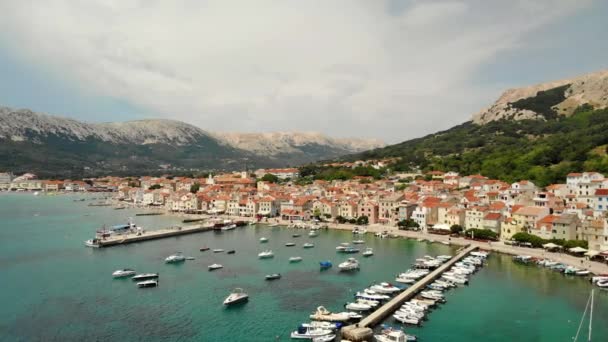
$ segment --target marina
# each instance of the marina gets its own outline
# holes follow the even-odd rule
[[[375,238],[371,232],[360,236],[362,249],[373,248],[374,257],[364,259],[361,254],[338,254],[334,248],[353,237],[350,231],[322,230],[315,239],[315,249],[284,247],[295,231],[283,227],[253,226],[218,234],[191,234],[126,245],[122,248],[84,248],[82,243],[96,227],[113,222],[125,222],[134,215],[130,209],[115,211],[110,207],[94,208],[83,222],[83,212],[74,209],[70,197],[36,198],[29,196],[19,203],[20,208],[35,206],[38,216],[5,202],[0,207],[5,219],[0,243],[6,282],[2,299],[5,306],[0,311],[12,328],[6,332],[9,339],[39,340],[45,336],[60,336],[63,340],[102,339],[112,336],[123,341],[162,338],[171,341],[189,339],[221,341],[223,336],[234,336],[236,340],[267,341],[288,341],[292,332],[310,320],[307,316],[322,304],[331,312],[343,312],[345,303],[360,302],[354,298],[356,292],[386,282],[404,288],[393,279],[425,256],[455,255],[458,247],[418,242],[414,240]],[[407,334],[417,336],[420,341],[469,341],[479,334],[479,326],[493,326],[485,339],[500,341],[496,336],[504,336],[526,342],[563,340],[574,336],[592,285],[585,277],[568,277],[544,267],[533,267],[516,263],[508,256],[492,253],[483,269],[476,273],[470,284],[446,292],[447,303],[431,313],[421,326],[404,325]],[[113,278],[112,273],[123,269],[132,269],[139,273],[158,273],[162,279],[155,288],[138,289],[134,281]],[[178,224],[181,219],[165,215],[137,218],[137,224],[151,230]],[[233,288],[243,288],[249,296],[249,304],[225,307],[222,302]],[[594,317],[608,316],[607,291],[596,290]],[[340,272],[337,265],[354,255],[360,264],[360,271]],[[165,258],[178,251],[197,259],[174,265],[165,264]],[[384,325],[402,327],[390,314],[374,327],[374,335],[380,334]],[[600,341],[608,336],[607,328],[596,323],[593,336]],[[262,261],[255,256],[265,249],[271,249],[276,257]],[[304,259],[296,265],[286,262],[292,255],[299,255]],[[212,249],[239,250],[237,254],[211,253]],[[75,316],[81,317],[79,326],[65,326]],[[266,281],[265,275],[281,274],[281,279]],[[207,266],[217,264],[224,267],[208,273]],[[18,246],[9,234],[21,234]],[[44,294],[33,285],[45,283]],[[141,327],[141,321],[154,322],[154,326]],[[16,224],[25,228],[17,231],[8,228]],[[252,330],[260,331],[253,340],[250,334]],[[268,237],[268,242],[259,244],[260,237]],[[52,273],[35,271],[42,268],[49,269]],[[101,329],[109,335],[96,335]],[[322,268],[320,262],[334,267]],[[73,284],[68,290],[66,282]],[[210,251],[199,252],[204,247]]]

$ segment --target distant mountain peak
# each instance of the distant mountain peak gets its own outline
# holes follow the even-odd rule
[[[477,124],[484,124],[502,119],[516,120],[533,119],[547,119],[548,114],[569,116],[581,105],[588,104],[597,109],[602,109],[608,107],[608,69],[573,78],[543,83],[531,86],[509,89],[505,91],[495,103],[474,115],[472,121]]]

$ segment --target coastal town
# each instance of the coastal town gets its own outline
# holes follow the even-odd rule
[[[118,201],[142,208],[151,208],[174,213],[218,215],[295,223],[317,220],[333,223],[346,223],[377,226],[445,235],[470,232],[472,238],[508,241],[523,234],[537,238],[575,248],[589,258],[602,258],[608,255],[608,178],[597,172],[570,173],[564,184],[552,184],[542,189],[526,179],[511,184],[479,175],[460,175],[454,172],[398,173],[379,179],[368,177],[355,177],[349,180],[314,180],[310,184],[298,185],[299,168],[283,168],[208,175],[204,178],[172,177],[108,177],[80,180],[38,180],[32,173],[15,177],[9,173],[0,173],[0,191],[34,191],[52,194],[62,192],[107,192]]]

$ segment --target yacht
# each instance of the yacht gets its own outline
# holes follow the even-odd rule
[[[136,283],[139,288],[143,288],[156,287],[158,286],[158,280],[154,279],[150,279],[152,280],[147,280],[140,282]]]
[[[265,279],[268,280],[274,280],[279,279],[281,278],[281,274],[279,273],[275,273],[273,274],[269,274],[265,276]]]
[[[177,253],[175,254],[168,256],[170,257],[165,258],[165,262],[168,263],[177,263],[185,261],[186,259],[181,253]]]
[[[397,329],[391,328],[386,328],[388,329],[383,329],[379,335],[374,335],[375,340],[378,342],[413,342],[417,341],[417,337],[413,335],[409,335],[402,331]]]
[[[340,263],[338,266],[341,271],[347,271],[359,269],[359,262],[354,258],[349,258],[344,262]]]
[[[357,302],[353,302],[349,303],[346,303],[345,306],[346,309],[356,311],[366,311],[371,310],[372,306],[368,304]]]
[[[316,338],[327,337],[327,338],[331,337],[332,338],[325,341],[331,341],[335,336],[332,330],[328,329],[318,328],[299,326],[297,330],[293,331],[291,334],[291,339],[299,339],[316,340]]]
[[[229,296],[225,299],[223,303],[224,305],[228,305],[240,303],[248,301],[249,296],[240,288],[235,288]]]
[[[420,320],[417,318],[408,316],[401,314],[394,314],[393,317],[396,320],[400,322],[405,324],[418,325],[420,324]]]
[[[313,248],[314,246],[314,244],[312,243],[305,243],[304,245],[303,243],[303,248]]]
[[[362,255],[365,257],[368,257],[373,255],[374,253],[373,254],[373,249],[371,248],[366,248],[366,249],[363,253]]]
[[[259,241],[261,242],[259,243],[264,243],[268,242],[268,238],[264,237],[261,237]]]
[[[259,253],[258,256],[260,259],[273,258],[274,256],[273,252],[270,250],[266,250],[264,251]]]
[[[300,262],[302,261],[302,257],[296,256],[298,257],[290,257],[289,260],[290,263],[295,263]]]
[[[211,264],[213,265],[209,265],[208,268],[209,271],[212,271],[223,268],[223,265],[219,264]]]
[[[134,270],[130,269],[121,269],[113,272],[112,275],[115,278],[123,278],[131,276],[133,276],[137,273]]]
[[[386,282],[381,282],[383,283],[373,285],[369,288],[372,290],[379,293],[391,294],[397,292],[401,291],[401,288],[392,285]]]
[[[146,280],[157,279],[159,278],[159,274],[157,273],[144,273],[142,274],[138,274],[132,277],[131,279],[134,281],[142,281]]]

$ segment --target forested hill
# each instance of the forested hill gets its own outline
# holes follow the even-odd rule
[[[457,171],[463,174],[472,174],[481,173],[482,175],[511,182],[523,179],[530,179],[540,186],[564,181],[568,172],[593,171],[608,173],[608,110],[602,105],[603,109],[594,109],[591,104],[582,104],[567,115],[559,112],[559,105],[569,101],[567,96],[572,94],[571,84],[559,84],[557,87],[536,92],[535,95],[504,104],[502,114],[480,124],[469,121],[447,130],[416,139],[350,156],[344,159],[350,160],[392,157],[400,157],[401,161],[392,167],[396,170],[410,170],[414,168],[429,170]],[[535,114],[530,118],[519,116],[517,110]],[[608,90],[602,89],[599,99],[604,100],[608,99]]]

